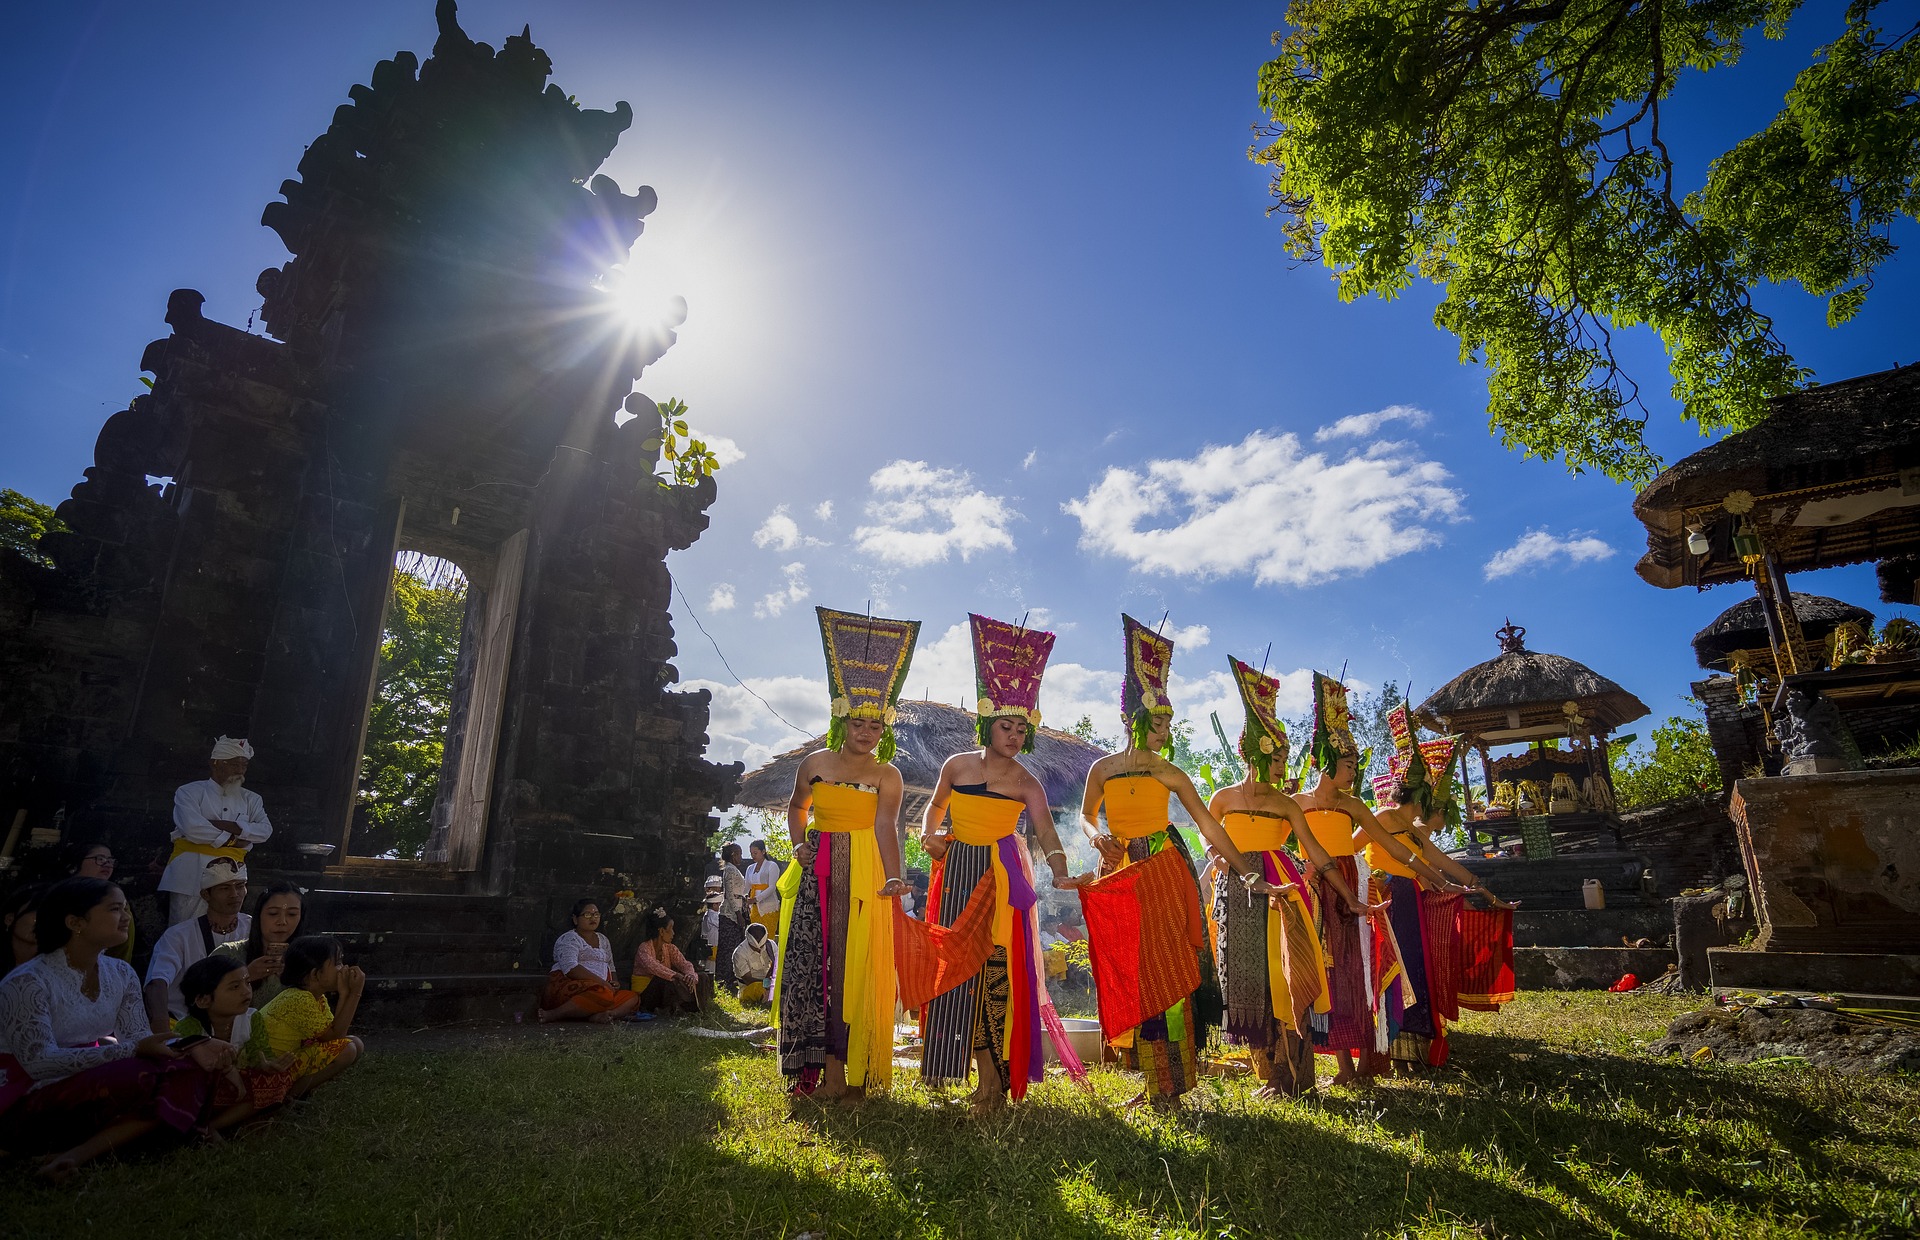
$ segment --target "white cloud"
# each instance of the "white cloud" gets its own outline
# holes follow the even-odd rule
[[[897,460],[872,473],[868,484],[876,497],[865,506],[869,523],[854,530],[854,541],[863,552],[885,562],[912,568],[946,560],[956,551],[964,562],[978,552],[994,549],[1014,550],[1014,543],[1006,528],[1019,515],[1004,497],[990,495],[972,485],[971,476],[964,471],[933,468],[923,461]]]
[[[1170,636],[1177,650],[1193,651],[1206,647],[1210,641],[1210,628],[1202,623],[1176,628]]]
[[[1032,449],[1027,453],[1023,459],[1021,467],[1024,470],[1031,469],[1037,458],[1037,449]]]
[[[821,540],[804,534],[789,514],[787,505],[781,503],[772,511],[753,535],[754,546],[781,551],[788,551],[801,546],[818,546],[825,545]]]
[[[903,697],[928,699],[946,704],[970,706],[976,698],[970,629],[969,624],[953,624],[937,637],[930,640],[925,629],[914,652],[903,692]]]
[[[824,678],[786,676],[747,678],[746,687],[704,679],[683,681],[679,689],[707,689],[713,694],[708,728],[709,744],[706,757],[715,762],[743,761],[750,771],[775,755],[802,744],[807,739],[825,731],[828,720],[828,697]],[[772,712],[776,711],[798,728],[807,729],[805,736],[784,725]]]
[[[822,521],[827,521],[832,519],[834,508],[832,500],[824,500],[814,508],[815,517]]]
[[[1402,421],[1415,428],[1425,426],[1430,420],[1430,414],[1414,406],[1394,405],[1377,411],[1344,417],[1315,431],[1314,438],[1317,443],[1339,438],[1365,438],[1371,436],[1383,426],[1391,422]]]
[[[1296,436],[1255,431],[1237,445],[1209,445],[1190,458],[1150,460],[1141,471],[1113,466],[1083,497],[1062,506],[1082,524],[1080,547],[1124,558],[1143,571],[1208,579],[1247,574],[1260,584],[1307,585],[1321,578],[1362,573],[1394,558],[1438,543],[1441,537],[1426,523],[1460,518],[1462,494],[1446,484],[1449,471],[1403,444],[1379,442],[1335,460],[1323,453],[1305,451]]]
[[[809,592],[804,563],[795,562],[785,565],[782,571],[784,583],[765,595],[755,605],[755,617],[760,618],[778,617],[790,606],[807,599]]]
[[[732,610],[736,605],[736,596],[734,587],[729,583],[719,583],[712,588],[708,601],[708,609],[713,612],[722,612]]]
[[[1526,532],[1511,546],[1495,554],[1483,567],[1485,579],[1490,581],[1541,567],[1557,559],[1564,558],[1574,564],[1607,559],[1616,554],[1616,550],[1592,533],[1570,532],[1565,538],[1557,538],[1543,528]]]
[[[689,438],[698,439],[705,443],[709,452],[713,454],[719,466],[724,467],[745,459],[746,454],[736,441],[729,437],[705,432],[697,428],[691,428]]]

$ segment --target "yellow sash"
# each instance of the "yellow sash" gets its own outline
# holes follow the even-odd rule
[[[956,792],[949,803],[953,840],[971,845],[988,846],[1014,833],[1020,816],[1025,808],[1024,802],[996,797]]]
[[[227,858],[238,864],[244,863],[247,851],[246,846],[217,846],[200,843],[182,838],[174,841],[170,860],[186,854],[196,854],[214,858]]]
[[[1291,825],[1286,819],[1274,814],[1258,811],[1235,810],[1222,815],[1220,820],[1235,848],[1244,853],[1274,851],[1283,848],[1291,833]]]

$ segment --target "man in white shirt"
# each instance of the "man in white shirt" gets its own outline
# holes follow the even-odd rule
[[[190,966],[216,951],[228,948],[237,959],[243,959],[252,919],[241,911],[248,891],[248,872],[227,857],[211,858],[200,874],[207,912],[169,927],[155,943],[142,996],[154,1031],[170,1029],[170,1022],[187,1014],[179,982]]]
[[[733,951],[732,964],[735,978],[741,985],[739,996],[742,1003],[766,1003],[777,965],[777,949],[763,924],[755,922],[748,925],[743,942]]]
[[[749,889],[748,912],[752,922],[763,926],[770,937],[777,939],[781,905],[781,900],[777,887],[781,872],[779,865],[771,860],[764,840],[753,840],[749,846],[751,860],[744,873]]]
[[[207,907],[202,898],[201,874],[213,859],[222,858],[244,868],[248,850],[272,836],[272,829],[259,796],[243,787],[247,765],[254,752],[248,740],[222,736],[215,742],[210,759],[211,778],[180,786],[174,797],[173,853],[157,887],[169,895],[169,924],[178,924],[199,916]]]

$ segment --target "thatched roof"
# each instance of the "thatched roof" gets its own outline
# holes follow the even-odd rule
[[[894,729],[897,748],[894,764],[901,773],[909,797],[931,794],[945,760],[958,752],[978,748],[973,713],[956,707],[931,701],[900,701],[899,717]],[[1055,812],[1078,806],[1088,770],[1104,752],[1069,733],[1042,726],[1034,752],[1018,759],[1039,779]],[[789,803],[798,766],[807,756],[825,746],[824,734],[778,756],[744,777],[735,804],[770,810],[783,810]]]
[[[1920,468],[1920,365],[1910,365],[1777,397],[1764,421],[1691,454],[1659,474],[1634,503],[1634,510],[1648,530],[1648,551],[1635,568],[1640,577],[1663,589],[1741,579],[1747,570],[1717,536],[1708,557],[1695,556],[1686,550],[1686,528],[1690,523],[1711,529],[1726,514],[1719,506],[1732,491],[1746,491],[1761,502],[1755,518],[1771,519],[1770,495],[1790,510],[1786,524],[1772,525],[1772,549],[1786,572],[1885,558],[1920,549],[1920,506],[1900,502],[1854,517],[1842,511],[1812,524],[1795,524],[1797,510],[1824,490],[1836,495],[1881,489],[1901,498],[1900,472]]]
[[[1496,733],[1516,733],[1508,739],[1528,739],[1522,733],[1544,736],[1565,733],[1563,704],[1572,701],[1594,729],[1611,730],[1650,712],[1635,695],[1576,661],[1556,654],[1526,650],[1523,644],[1525,630],[1510,625],[1501,631],[1502,654],[1464,671],[1420,704],[1416,711],[1419,721],[1434,730],[1486,737]]]
[[[1730,670],[1726,661],[1731,652],[1770,646],[1761,598],[1755,595],[1728,609],[1691,639],[1699,665],[1704,669]],[[1794,592],[1791,596],[1795,614],[1808,641],[1818,641],[1826,637],[1838,626],[1849,621],[1871,625],[1874,615],[1868,610],[1830,598]]]

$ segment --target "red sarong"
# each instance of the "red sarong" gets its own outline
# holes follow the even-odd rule
[[[1462,907],[1458,920],[1462,968],[1458,1000],[1460,1007],[1483,1011],[1495,1011],[1514,998],[1512,910],[1503,909],[1485,910]]]
[[[1171,846],[1140,862],[1132,863],[1079,889],[1086,922],[1103,1034],[1110,1040],[1165,1012],[1194,993],[1200,985],[1199,954],[1207,939],[1195,883],[1182,853]]]
[[[895,926],[894,949],[901,1007],[913,1011],[978,974],[993,950],[993,925],[996,909],[994,873],[990,867],[977,883],[966,905],[950,927],[906,916],[898,901],[893,901]]]
[[[1428,1000],[1436,1016],[1449,1024],[1459,1020],[1459,995],[1462,973],[1458,920],[1463,900],[1462,895],[1425,892],[1421,898],[1422,926],[1425,935]]]

